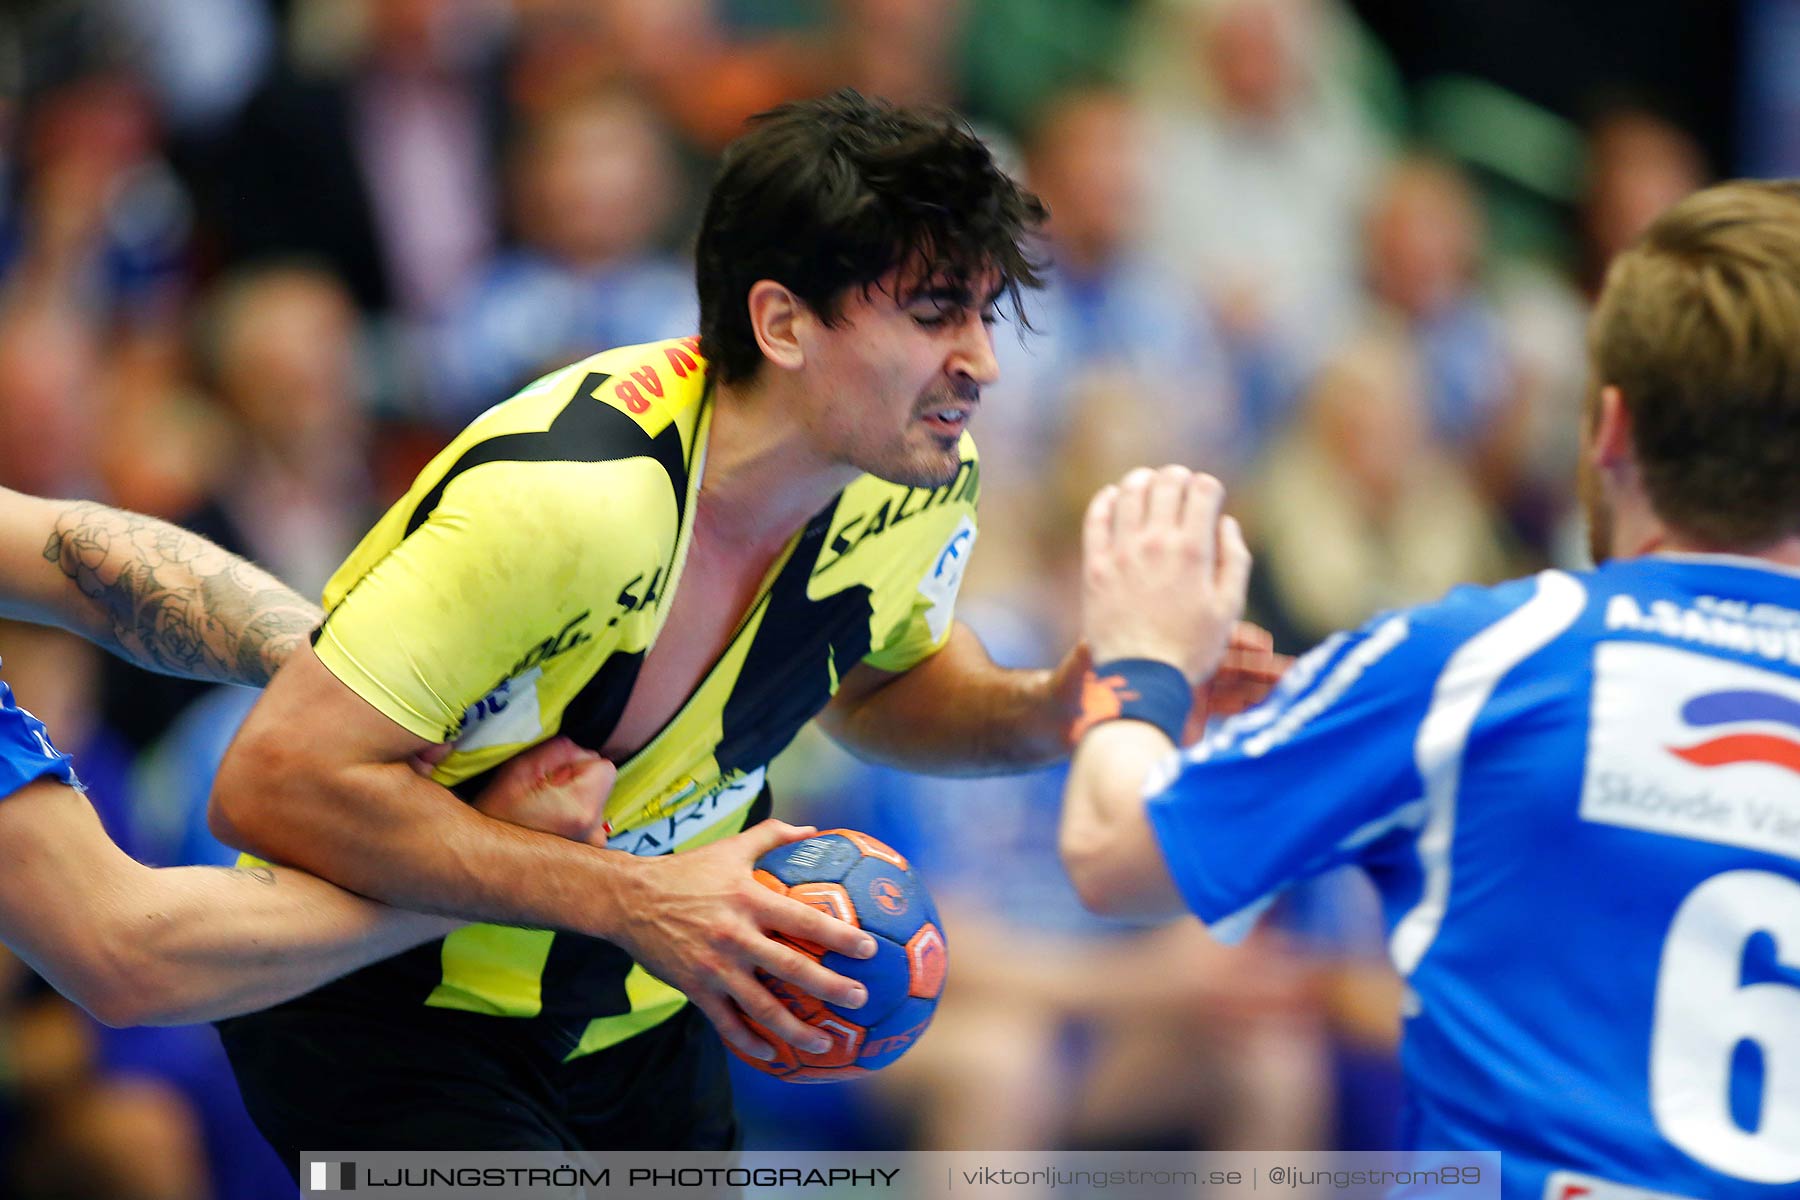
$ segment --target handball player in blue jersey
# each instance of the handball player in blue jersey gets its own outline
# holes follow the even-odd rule
[[[69,758],[57,750],[45,725],[15,703],[10,688],[0,680],[0,939],[61,991],[111,1025],[202,1021],[266,1006],[456,927],[451,920],[382,906],[288,867],[238,871],[206,867],[151,869],[132,860],[110,840],[83,794]],[[259,569],[189,532],[148,517],[87,502],[47,500],[0,488],[0,616],[62,625],[151,670],[207,680],[261,687],[319,623],[320,610]],[[583,815],[597,822],[613,774],[611,765],[561,739],[544,745],[482,794],[483,812],[568,837],[584,837]]]
[[[1088,728],[1074,760],[1061,835],[1065,861],[1089,906],[1118,913],[1194,912],[1223,938],[1241,932],[1287,884],[1344,863],[1360,863],[1382,893],[1392,960],[1405,980],[1406,1144],[1415,1150],[1499,1149],[1507,1200],[1644,1200],[1647,1196],[1763,1200],[1800,1195],[1800,185],[1737,182],[1704,190],[1672,209],[1614,263],[1590,326],[1591,393],[1583,415],[1582,491],[1598,569],[1467,589],[1333,637],[1299,662],[1270,699],[1177,754],[1181,689],[1212,671],[1243,600],[1250,559],[1216,481],[1175,468],[1134,473],[1096,498],[1085,525],[1084,628],[1096,658]]]

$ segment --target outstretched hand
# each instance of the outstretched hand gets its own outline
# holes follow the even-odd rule
[[[762,886],[752,878],[753,863],[770,849],[815,835],[817,829],[768,820],[732,837],[689,851],[645,860],[625,929],[612,938],[654,975],[680,990],[709,1018],[725,1041],[749,1057],[768,1062],[776,1054],[744,1021],[746,1015],[793,1047],[822,1052],[831,1047],[830,1037],[797,1018],[757,975],[760,970],[840,1007],[858,1008],[868,999],[863,985],[832,971],[782,939],[819,946],[853,958],[872,957],[876,947],[871,935],[818,909]]]
[[[1199,719],[1238,710],[1261,699],[1285,670],[1289,660],[1275,654],[1268,632],[1240,621],[1252,561],[1235,518],[1222,514],[1224,490],[1215,478],[1172,465],[1156,471],[1141,467],[1096,495],[1087,512],[1083,530],[1082,631],[1094,662],[1149,657],[1178,666],[1197,689]]]

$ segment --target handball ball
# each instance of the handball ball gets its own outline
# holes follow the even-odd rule
[[[739,1056],[758,1069],[792,1082],[835,1082],[877,1070],[900,1057],[927,1028],[941,993],[947,969],[946,945],[932,901],[903,856],[874,837],[839,828],[777,848],[756,861],[754,876],[760,883],[856,925],[874,936],[878,951],[869,959],[851,959],[813,944],[776,936],[840,974],[863,983],[869,999],[860,1009],[841,1009],[763,972],[758,975],[793,1014],[832,1037],[833,1046],[822,1054],[796,1049],[747,1016],[751,1029],[777,1051],[774,1060],[765,1062]]]

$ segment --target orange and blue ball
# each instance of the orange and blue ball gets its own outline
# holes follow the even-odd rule
[[[752,1029],[777,1051],[773,1061],[743,1059],[754,1067],[791,1082],[833,1082],[874,1071],[898,1059],[926,1031],[941,994],[947,970],[947,947],[932,900],[905,858],[883,842],[857,831],[837,829],[777,848],[757,860],[754,876],[760,883],[853,924],[873,935],[878,949],[871,959],[851,959],[810,943],[780,938],[835,972],[862,982],[869,996],[862,1008],[844,1009],[805,993],[793,984],[762,974],[763,982],[797,1017],[832,1037],[832,1048],[819,1054],[797,1049],[746,1017]]]

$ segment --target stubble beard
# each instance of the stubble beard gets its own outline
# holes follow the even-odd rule
[[[961,457],[959,448],[941,449],[935,445],[930,452],[912,452],[907,463],[895,465],[892,469],[876,469],[868,472],[890,483],[911,488],[935,489],[951,483],[960,469]]]
[[[943,487],[954,481],[962,465],[961,432],[949,437],[941,437],[919,424],[922,415],[953,404],[980,400],[978,390],[966,395],[961,389],[939,386],[928,390],[914,407],[908,423],[909,443],[916,429],[923,433],[927,447],[907,446],[905,455],[906,461],[881,468],[864,468],[871,474],[896,485],[928,489]],[[965,431],[972,420],[964,425]]]

